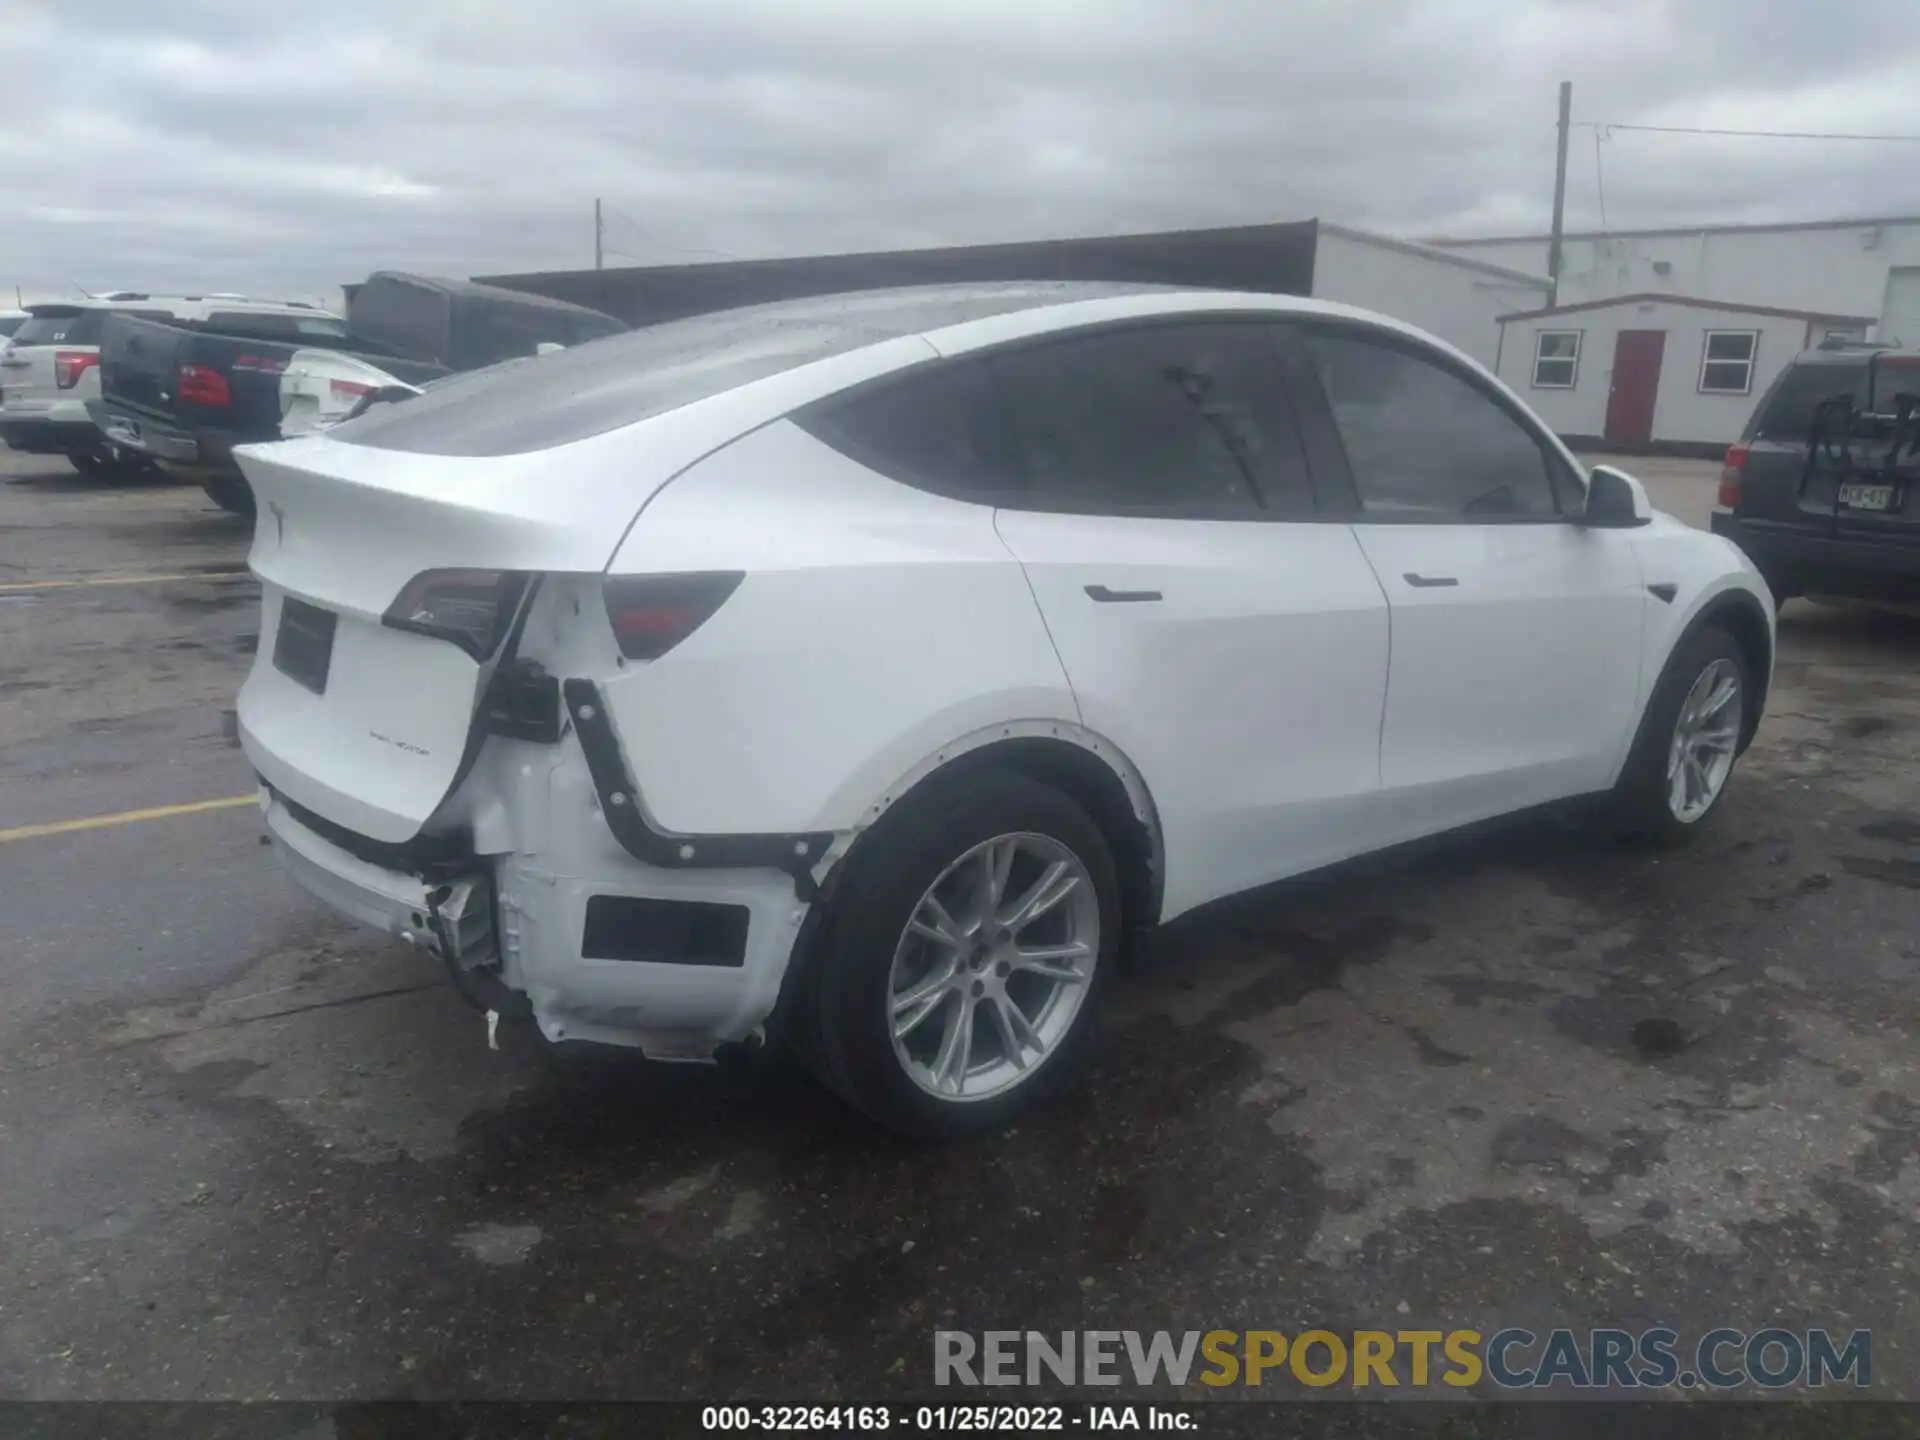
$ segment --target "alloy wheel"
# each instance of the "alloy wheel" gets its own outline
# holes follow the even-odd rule
[[[1734,764],[1743,717],[1743,698],[1739,670],[1731,660],[1715,659],[1697,677],[1681,705],[1670,746],[1668,766],[1668,805],[1674,819],[1689,825],[1704,816],[1719,796]]]
[[[916,904],[896,948],[889,975],[889,1020],[896,1059],[918,1087],[943,1101],[976,1102],[1004,1093],[1028,1080],[1061,1046],[1088,995],[1100,953],[1100,906],[1088,868],[1071,849],[1049,836],[1025,832],[1000,835],[976,845],[945,868]]]

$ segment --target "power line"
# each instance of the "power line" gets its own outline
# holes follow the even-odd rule
[[[1920,143],[1920,134],[1887,134],[1765,131],[1700,127],[1660,126],[1604,122],[1582,121],[1574,124],[1600,132],[1622,131],[1743,138]]]
[[[647,244],[655,249],[674,253],[713,256],[724,259],[738,258],[725,252],[694,247],[676,246],[662,241],[648,229],[641,225],[630,216],[608,204],[604,210],[608,216],[622,221],[629,227]],[[643,258],[627,252],[613,252],[625,254],[630,258]]]

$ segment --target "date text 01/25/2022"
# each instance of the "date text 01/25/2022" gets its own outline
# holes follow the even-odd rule
[[[1186,1431],[1197,1429],[1197,1417],[1187,1409],[1123,1404],[1070,1407],[1058,1405],[880,1405],[866,1406],[706,1406],[702,1410],[701,1429],[711,1432],[880,1432],[896,1429],[917,1433],[1010,1433],[1125,1430]]]

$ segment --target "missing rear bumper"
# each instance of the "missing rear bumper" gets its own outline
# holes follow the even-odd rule
[[[771,868],[791,875],[798,898],[810,902],[818,891],[812,874],[834,837],[824,832],[784,834],[677,835],[655,826],[637,789],[598,687],[591,680],[567,679],[561,690],[607,824],[621,846],[642,863],[666,869],[720,869]]]

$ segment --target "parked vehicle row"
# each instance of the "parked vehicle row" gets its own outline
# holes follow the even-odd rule
[[[118,292],[112,295],[32,305],[0,355],[0,439],[17,452],[66,456],[83,475],[128,477],[152,469],[152,455],[102,431],[89,407],[102,396],[102,347],[112,327],[140,321],[242,333],[300,335],[315,342],[346,335],[345,322],[308,304],[251,301],[232,296],[159,296]]]
[[[0,358],[0,438],[17,451],[66,455],[83,474],[134,475],[159,465],[201,483],[213,500],[236,513],[251,514],[252,497],[232,454],[235,446],[318,430],[343,418],[369,394],[412,394],[437,379],[625,330],[621,322],[584,307],[474,284],[380,271],[355,289],[344,317],[298,303],[257,302],[231,296],[167,297],[123,293],[33,306]]]
[[[239,732],[280,862],[327,904],[441,955],[459,986],[498,1012],[530,1013],[550,1039],[615,1043],[686,1061],[769,1035],[791,1044],[830,1088],[885,1124],[939,1135],[996,1125],[1071,1072],[1126,936],[1271,881],[1532,807],[1597,801],[1618,825],[1671,840],[1694,834],[1717,806],[1761,716],[1774,661],[1774,598],[1735,545],[1652,511],[1637,480],[1605,466],[1587,472],[1510,390],[1458,352],[1383,316],[1303,299],[1111,285],[1002,284],[828,296],[665,323],[579,349],[444,380],[313,435],[235,452],[274,522],[257,526],[250,565],[263,584],[262,642],[238,703]]]

